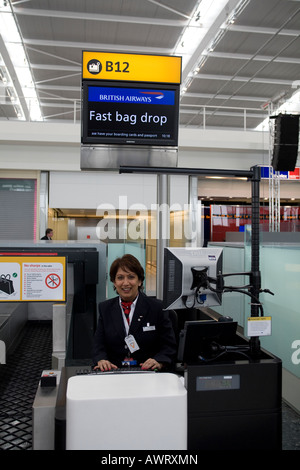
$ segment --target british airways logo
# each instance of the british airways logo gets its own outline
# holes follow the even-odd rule
[[[133,103],[140,104],[138,103],[173,105],[175,102],[175,92],[171,90],[164,91],[158,90],[150,90],[131,88],[106,87],[90,86],[88,95],[90,102],[106,102]]]
[[[150,91],[143,91],[140,93],[153,96],[154,98],[159,100],[164,98],[164,93],[160,92]]]

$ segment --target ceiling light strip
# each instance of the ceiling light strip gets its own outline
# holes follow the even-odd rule
[[[32,120],[42,120],[41,112],[35,88],[33,79],[22,38],[19,32],[19,27],[14,14],[13,11],[10,0],[5,1],[0,1],[0,28],[2,37],[9,57],[22,91],[22,97],[18,96],[23,109],[23,112],[25,116],[29,113],[29,118]],[[25,105],[27,109],[24,108]]]

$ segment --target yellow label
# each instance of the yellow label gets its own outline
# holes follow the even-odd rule
[[[267,321],[271,320],[271,316],[266,316],[268,317],[248,317],[248,321],[264,321],[269,320]]]
[[[165,56],[116,53],[112,53],[88,51],[83,51],[82,74],[82,79],[96,79],[126,81],[151,82],[164,83],[172,83],[181,84],[181,57],[177,56]]]

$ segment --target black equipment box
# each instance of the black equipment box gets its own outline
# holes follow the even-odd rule
[[[188,393],[188,450],[281,450],[282,440],[281,391],[282,375],[282,365],[281,360],[262,351],[261,357],[256,360],[232,360],[202,364],[188,364],[186,371],[186,385]]]

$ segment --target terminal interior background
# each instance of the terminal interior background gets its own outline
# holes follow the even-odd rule
[[[6,1],[0,0],[0,21],[12,11],[20,36],[19,47],[25,51],[25,58],[21,64],[16,63],[17,50],[11,47],[16,43],[1,26],[0,43],[0,236],[1,246],[46,246],[40,240],[48,226],[54,229],[53,244],[85,244],[105,249],[105,260],[128,250],[143,258],[146,274],[146,294],[157,295],[157,244],[156,235],[158,177],[154,174],[120,174],[117,168],[88,171],[80,169],[81,97],[81,53],[86,50],[182,56],[182,77],[179,124],[178,168],[249,170],[253,166],[270,167],[274,140],[274,121],[269,117],[282,113],[300,114],[300,75],[299,43],[300,3],[295,0],[254,0],[230,1],[128,0],[72,2],[67,0],[35,1]],[[300,367],[297,352],[300,331],[298,297],[300,285],[299,216],[300,199],[299,158],[294,173],[262,178],[260,186],[260,257],[263,287],[275,292],[274,297],[263,295],[264,309],[272,318],[272,336],[262,340],[262,345],[283,360],[283,399],[299,413]],[[169,177],[170,246],[206,246],[212,244],[224,247],[224,272],[245,272],[250,260],[251,190],[249,182],[239,178],[177,175]],[[217,312],[234,317],[243,330],[249,311],[248,301],[230,293]],[[190,238],[191,206],[196,194],[198,233]],[[99,241],[99,224],[117,229]],[[26,65],[29,65],[30,83],[23,87]],[[31,319],[39,318],[41,313],[34,310]],[[112,295],[108,283],[104,295]]]

